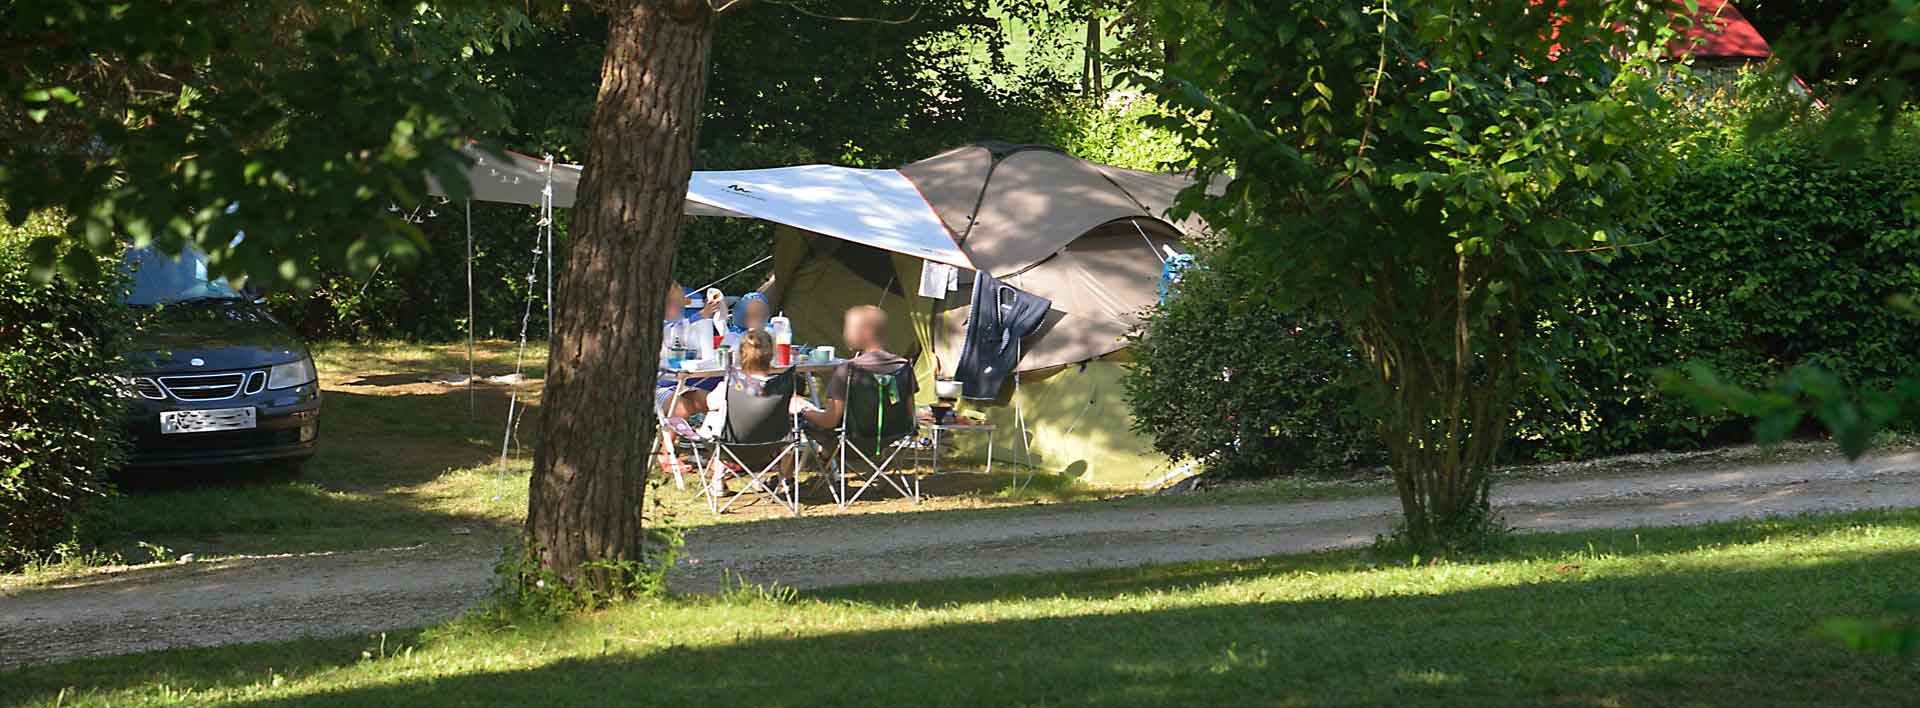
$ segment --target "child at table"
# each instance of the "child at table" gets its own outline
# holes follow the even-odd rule
[[[777,373],[773,364],[775,345],[771,335],[763,329],[754,329],[743,333],[740,338],[739,367],[729,373],[722,385],[730,388],[737,387],[756,393]],[[712,438],[719,436],[726,422],[726,390],[721,390],[708,398],[711,407],[700,431],[703,437]],[[713,460],[710,477],[715,493],[724,491],[723,477],[724,463],[717,457]],[[793,474],[790,458],[783,462],[779,471],[781,478],[791,483]]]
[[[749,292],[739,298],[733,311],[728,332],[723,339],[723,345],[738,348],[742,346],[742,335],[746,332],[765,329],[771,317],[771,307],[765,296],[758,292]]]

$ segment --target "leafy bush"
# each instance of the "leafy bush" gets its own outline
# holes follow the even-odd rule
[[[62,277],[42,285],[28,271],[26,253],[36,238],[55,236],[66,226],[62,217],[41,212],[16,229],[0,223],[0,569],[14,567],[41,556],[71,537],[74,517],[110,492],[105,474],[123,459],[120,391],[108,374],[119,367],[118,353],[126,330],[126,310],[115,302],[113,281],[80,283]],[[109,261],[96,263],[105,274],[117,272]]]
[[[1682,172],[1657,198],[1657,230],[1636,240],[1650,245],[1623,249],[1612,261],[1591,270],[1569,320],[1552,324],[1560,343],[1554,349],[1564,408],[1540,399],[1523,412],[1518,431],[1520,453],[1537,458],[1572,458],[1747,440],[1752,422],[1724,413],[1703,417],[1684,398],[1657,391],[1652,372],[1692,362],[1707,364],[1728,382],[1756,388],[1798,364],[1815,364],[1853,385],[1884,387],[1902,372],[1920,367],[1920,330],[1886,304],[1890,297],[1920,289],[1920,137],[1910,130],[1896,133],[1879,153],[1846,162],[1831,156],[1815,126],[1802,126],[1749,145],[1738,122],[1699,131]]]
[[[1102,102],[1079,99],[1065,100],[1049,117],[1047,128],[1051,142],[1078,157],[1096,162],[1140,170],[1161,171],[1168,165],[1183,162],[1188,156],[1185,147],[1174,132],[1150,125],[1150,119],[1164,110],[1152,98],[1120,95]]]
[[[1377,462],[1382,457],[1377,438],[1357,413],[1358,388],[1350,377],[1358,363],[1345,336],[1332,324],[1274,306],[1261,285],[1221,261],[1189,270],[1168,301],[1157,308],[1142,331],[1133,338],[1126,387],[1136,430],[1152,437],[1157,450],[1175,459],[1202,459],[1209,473],[1224,476],[1262,476]]]

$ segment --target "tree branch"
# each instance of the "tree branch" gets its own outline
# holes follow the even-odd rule
[[[847,22],[857,22],[890,25],[902,25],[915,21],[920,13],[921,7],[914,8],[913,12],[904,18],[892,19],[856,16],[837,16],[824,14],[807,8],[799,3],[786,0],[762,0],[770,4],[783,5],[800,14],[820,19]]]

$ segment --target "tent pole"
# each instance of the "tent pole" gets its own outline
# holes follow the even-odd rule
[[[468,305],[468,325],[466,354],[468,367],[466,386],[469,397],[470,418],[477,416],[476,394],[473,387],[475,372],[475,304],[473,280],[473,237],[471,221],[471,197],[465,201],[465,214],[467,247],[466,270],[466,282]]]
[[[717,280],[703,286],[691,289],[694,292],[703,292],[727,281],[734,277],[739,275],[772,259],[773,255],[768,255]]]
[[[550,343],[553,335],[553,233],[552,218],[554,161],[552,154],[546,154],[546,192],[544,199],[546,278],[546,299],[545,306],[547,318],[547,338]]]
[[[1014,383],[1014,394],[1013,399],[1018,427],[1018,433],[1022,444],[1023,464],[1026,468],[1026,476],[1015,488],[1015,493],[1022,491],[1028,486],[1036,474],[1036,470],[1032,466],[1027,432],[1024,420],[1024,413],[1020,403],[1020,373],[1016,370],[1012,375]]]
[[[1159,261],[1165,264],[1168,259],[1160,254],[1159,248],[1153,242],[1145,233],[1138,223],[1136,219],[1129,219],[1130,224],[1135,226],[1137,232],[1142,237],[1150,251]]]

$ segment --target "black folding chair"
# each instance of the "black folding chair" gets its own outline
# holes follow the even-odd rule
[[[800,433],[788,406],[795,390],[795,378],[789,371],[776,374],[759,386],[758,390],[742,377],[729,376],[722,384],[722,393],[725,397],[725,416],[720,433],[713,441],[714,448],[711,458],[717,462],[708,472],[705,493],[714,514],[723,513],[744,494],[757,493],[786,508],[796,516],[799,512],[797,481],[800,464]],[[744,488],[727,495],[723,482],[729,474],[728,462],[744,471],[735,475],[746,479]],[[779,466],[790,459],[794,470],[794,481],[790,484],[779,475]]]
[[[901,494],[917,503],[920,498],[920,481],[917,473],[904,476],[894,466],[903,450],[911,449],[916,429],[911,381],[913,376],[910,363],[890,372],[878,373],[853,369],[849,380],[842,424],[836,431],[838,439],[833,455],[835,500],[843,508],[856,501],[866,491],[883,480]],[[863,478],[863,485],[849,497],[847,483],[850,472]]]

